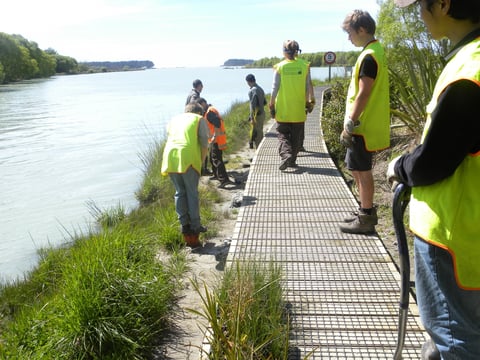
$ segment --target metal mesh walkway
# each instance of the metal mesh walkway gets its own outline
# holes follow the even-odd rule
[[[375,236],[344,234],[338,228],[338,223],[348,214],[359,206],[330,157],[323,140],[320,125],[321,101],[309,116],[306,124],[304,145],[308,152],[301,152],[297,160],[299,168],[289,168],[283,172],[278,169],[280,161],[277,148],[278,143],[274,127],[267,133],[253,160],[237,221],[227,261],[228,266],[235,261],[273,261],[282,266],[284,274],[286,300],[291,306],[292,324],[291,345],[294,349],[291,359],[303,359],[312,351],[311,359],[393,359],[397,338],[398,302],[400,291],[400,275],[379,238]],[[419,359],[421,346],[425,339],[413,300],[411,299],[403,359]],[[321,89],[316,89],[316,99],[322,99]]]

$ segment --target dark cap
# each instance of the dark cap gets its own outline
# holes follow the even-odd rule
[[[256,80],[254,75],[252,74],[248,74],[246,77],[246,81],[249,82],[255,82]]]
[[[394,0],[395,5],[396,5],[400,7],[406,7],[416,2],[418,0]]]

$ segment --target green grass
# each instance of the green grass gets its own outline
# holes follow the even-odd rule
[[[173,200],[174,189],[169,178],[160,175],[163,140],[154,141],[141,157],[144,167],[143,181],[136,194],[141,206],[127,214],[121,205],[107,209],[100,209],[93,203],[88,204],[91,213],[99,225],[87,234],[74,235],[64,246],[40,249],[38,266],[18,280],[0,285],[0,359],[143,359],[151,357],[152,351],[171,329],[176,301],[188,263],[183,249],[185,245],[180,233]],[[276,327],[282,311],[281,293],[278,276],[275,272],[269,275],[254,275],[255,291],[249,295],[243,292],[249,288],[234,283],[235,289],[224,288],[222,298],[224,302],[230,297],[232,303],[249,305],[248,310],[254,317],[242,319],[242,328],[252,328],[252,333],[234,339],[242,349],[248,343],[265,351],[282,351],[286,340],[285,326]],[[224,117],[229,141],[228,153],[234,153],[248,141],[248,103],[234,104]],[[215,236],[217,222],[221,217],[213,210],[214,204],[223,200],[215,187],[200,186],[200,204],[202,221],[210,228],[205,237]],[[251,312],[251,301],[245,302],[245,296],[254,296],[256,301],[261,301]],[[269,318],[259,322],[260,315],[270,317],[272,322],[268,324]],[[246,283],[253,280],[244,272]],[[276,311],[270,315],[263,306]],[[224,286],[228,286],[229,280],[224,280]],[[244,313],[243,309],[237,308],[238,313]],[[251,327],[248,322],[255,319]]]
[[[213,291],[193,280],[193,285],[201,297],[203,304],[203,311],[190,310],[206,320],[211,332],[209,336],[211,349],[208,359],[223,359],[227,360],[244,359],[287,359],[289,347],[289,317],[283,297],[283,291],[281,283],[282,275],[280,268],[276,267],[272,264],[268,266],[256,263],[238,263],[226,270],[220,286]]]

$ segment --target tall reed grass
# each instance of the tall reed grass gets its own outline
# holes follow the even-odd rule
[[[283,298],[282,279],[282,271],[272,263],[267,266],[257,263],[237,263],[225,271],[223,279],[219,287],[212,291],[205,286],[193,281],[193,285],[201,297],[203,304],[203,311],[190,310],[206,320],[209,329],[208,336],[211,349],[207,355],[209,359],[235,360],[240,359],[287,359],[289,350],[289,318]]]

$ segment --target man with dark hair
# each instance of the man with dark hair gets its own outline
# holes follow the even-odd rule
[[[376,209],[373,204],[374,194],[374,182],[372,170],[373,164],[373,152],[390,147],[390,115],[388,71],[383,47],[375,38],[376,23],[367,11],[355,10],[346,16],[342,28],[348,35],[349,40],[356,46],[364,48],[356,61],[347,95],[344,128],[339,139],[347,148],[345,160],[346,166],[351,172],[358,189],[361,206],[340,224],[340,230],[345,233],[366,234],[373,233],[378,220]]]
[[[255,76],[252,74],[248,74],[246,77],[246,81],[250,89],[248,93],[250,108],[250,112],[249,119],[251,126],[250,139],[249,144],[251,149],[253,150],[254,144],[257,149],[263,137],[263,129],[265,117],[265,112],[264,107],[267,103],[265,99],[265,95],[264,91],[256,82]]]
[[[412,188],[410,204],[410,228],[414,234],[416,295],[421,319],[431,338],[422,348],[422,359],[454,359],[469,360],[480,359],[480,191],[479,187],[480,171],[480,123],[478,113],[480,101],[480,0],[394,0],[400,8],[415,3],[420,7],[420,16],[434,39],[448,38],[453,48],[446,57],[446,64],[434,88],[431,101],[426,109],[426,121],[421,143],[411,152],[395,159],[389,164],[387,175],[388,181],[405,183]]]
[[[196,101],[200,96],[201,91],[202,93],[203,88],[203,84],[201,80],[197,79],[195,80],[194,80],[192,84],[193,88],[192,89],[187,97],[185,105],[187,105]]]

